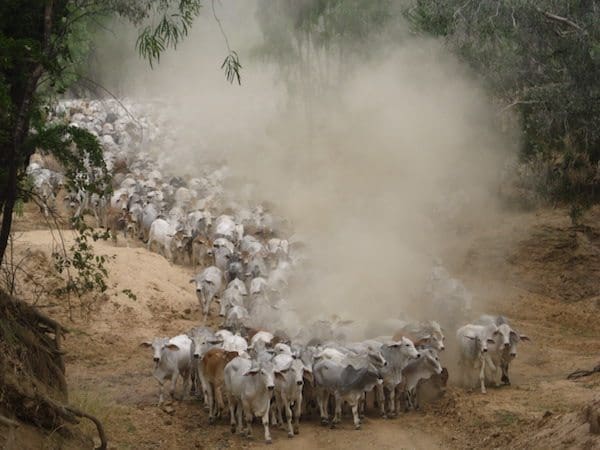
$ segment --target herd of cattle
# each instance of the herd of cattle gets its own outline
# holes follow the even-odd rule
[[[217,309],[223,323],[218,331],[201,325],[173,338],[156,338],[141,345],[153,348],[154,376],[159,384],[159,404],[164,401],[163,386],[169,380],[173,396],[179,377],[183,381],[182,399],[194,392],[205,403],[211,423],[228,413],[232,430],[250,435],[254,416],[261,417],[266,441],[271,442],[269,425],[286,425],[289,438],[298,432],[300,417],[318,413],[323,424],[334,426],[341,421],[344,403],[350,407],[355,428],[369,403],[374,404],[383,417],[419,407],[421,392],[443,393],[449,375],[439,359],[445,348],[444,330],[438,322],[389,319],[371,323],[357,332],[356,324],[339,319],[303,321],[285,297],[301,267],[308,264],[304,245],[294,240],[288,223],[263,205],[249,207],[234,200],[223,186],[229,172],[225,166],[190,177],[166,176],[168,161],[164,155],[143,152],[141,146],[158,146],[159,128],[146,119],[134,120],[113,101],[62,101],[56,113],[56,118],[96,133],[103,145],[106,164],[113,176],[113,192],[109,199],[82,192],[57,193],[64,187],[60,172],[44,166],[43,158],[32,162],[28,170],[47,214],[60,194],[74,215],[90,214],[113,234],[141,240],[149,250],[157,251],[174,263],[191,265],[201,271],[192,280],[205,321]],[[487,384],[510,384],[509,367],[520,341],[529,339],[515,330],[503,316],[481,316],[476,322],[459,327],[456,335],[461,383],[468,387],[478,383],[485,394]],[[471,311],[471,294],[437,262],[425,293],[443,319],[458,311],[461,317]],[[211,307],[215,299],[220,303],[218,308]]]
[[[399,329],[392,336],[380,336],[355,342],[344,341],[339,333],[339,322],[317,321],[308,326],[305,333],[291,338],[284,333],[243,327],[239,329],[225,327],[215,331],[205,326],[194,327],[186,333],[172,338],[157,337],[140,345],[153,349],[154,375],[159,384],[159,405],[164,401],[163,388],[166,381],[171,381],[171,396],[175,397],[176,382],[180,377],[183,382],[181,398],[186,398],[191,390],[203,399],[211,424],[228,411],[232,431],[251,436],[251,425],[255,416],[260,418],[264,427],[264,437],[267,443],[271,442],[270,425],[286,426],[290,438],[299,432],[299,418],[319,414],[322,424],[334,427],[341,421],[344,403],[350,407],[355,428],[360,429],[361,418],[369,401],[369,393],[373,391],[373,402],[383,417],[394,416],[402,410],[419,409],[421,392],[443,394],[448,378],[448,371],[441,365],[440,354],[445,348],[443,331],[436,321],[406,322],[398,320]],[[474,377],[478,378],[482,393],[486,392],[486,384],[510,384],[509,367],[517,352],[518,342],[529,339],[515,330],[503,316],[482,315],[475,323],[462,326],[456,334],[459,351],[459,368],[464,386],[474,386]],[[235,278],[228,289],[239,289],[240,295],[247,296],[244,284]],[[309,335],[320,336],[306,340]]]

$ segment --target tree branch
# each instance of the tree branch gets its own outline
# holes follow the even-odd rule
[[[0,424],[11,427],[15,427],[15,428],[20,426],[20,423],[6,417],[2,415],[0,415]]]
[[[570,20],[567,18],[553,14],[549,12],[538,9],[539,13],[540,12],[546,17],[552,20],[562,23],[566,24],[580,31],[584,32],[584,30],[578,25],[574,22]]]

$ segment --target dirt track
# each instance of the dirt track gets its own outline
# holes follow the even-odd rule
[[[453,386],[440,402],[425,406],[424,411],[385,421],[373,415],[367,417],[362,430],[355,431],[347,418],[337,430],[324,429],[314,420],[301,423],[301,434],[289,441],[284,431],[274,430],[274,448],[476,448],[509,446],[513,448],[600,448],[600,439],[591,435],[577,414],[582,407],[600,395],[600,373],[573,383],[564,378],[575,369],[593,367],[600,359],[600,298],[594,290],[600,264],[598,210],[589,216],[591,225],[579,231],[571,229],[564,213],[554,212],[516,217],[522,236],[517,245],[504,252],[507,235],[517,225],[500,224],[497,230],[473,238],[471,247],[457,263],[466,272],[462,275],[479,297],[487,299],[486,312],[501,312],[509,316],[532,340],[532,344],[523,344],[514,365],[513,386],[489,390],[489,394],[469,393]],[[78,318],[69,323],[63,306],[46,307],[45,312],[64,321],[71,331],[66,341],[68,381],[71,393],[70,401],[104,420],[112,448],[232,448],[261,446],[262,429],[256,423],[254,440],[250,442],[230,434],[226,422],[211,427],[203,410],[195,401],[175,402],[165,411],[156,407],[157,387],[151,376],[150,356],[138,346],[140,342],[154,335],[175,335],[199,323],[200,317],[195,296],[188,283],[192,270],[170,264],[161,256],[147,252],[143,247],[99,242],[95,244],[97,252],[116,256],[110,267],[110,294],[86,319]],[[19,238],[18,247],[50,252],[49,231],[27,231]],[[134,301],[121,292],[129,288],[138,298]]]

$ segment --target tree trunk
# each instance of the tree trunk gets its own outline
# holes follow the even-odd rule
[[[0,264],[4,259],[12,225],[13,212],[17,198],[18,172],[21,167],[26,168],[32,153],[25,152],[23,145],[29,133],[32,104],[39,80],[44,71],[44,65],[40,62],[29,68],[31,71],[23,88],[11,93],[11,99],[16,108],[17,114],[14,124],[14,129],[11,142],[3,150],[3,157],[8,165],[8,173],[5,184],[2,188],[2,223],[0,229]],[[43,34],[42,48],[45,56],[49,56],[51,44],[50,40],[53,24],[52,19],[54,0],[47,0],[44,5]]]

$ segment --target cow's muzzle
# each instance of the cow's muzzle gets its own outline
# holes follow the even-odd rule
[[[302,386],[303,385],[303,381],[301,380],[299,380],[295,383],[299,386]]]
[[[272,385],[273,386],[269,386],[266,388],[270,391],[273,391],[274,390],[274,386]]]
[[[153,359],[154,362],[158,363],[160,359],[161,358],[155,357]]]
[[[195,354],[193,355],[195,359],[198,359],[200,355],[199,354]]]

